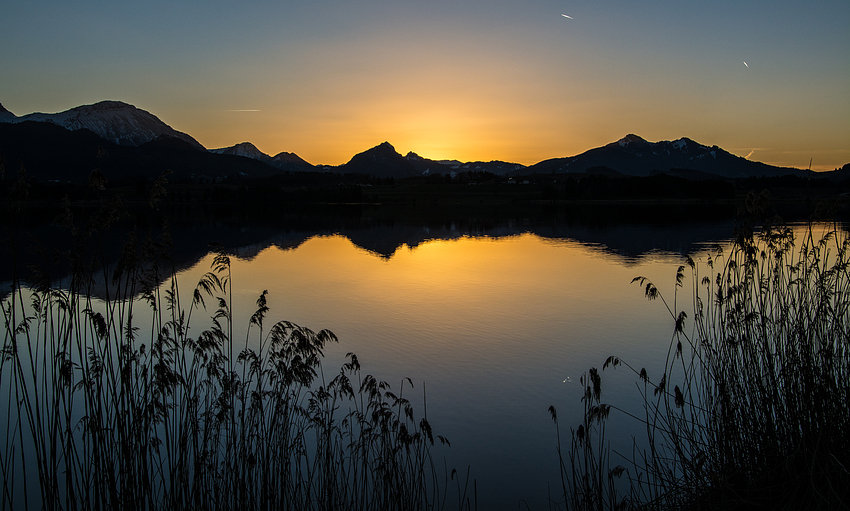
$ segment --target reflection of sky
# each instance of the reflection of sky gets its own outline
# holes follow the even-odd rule
[[[559,484],[554,426],[547,411],[551,404],[558,408],[564,435],[578,424],[581,373],[592,366],[600,366],[609,355],[617,355],[640,367],[663,362],[673,324],[661,303],[646,301],[641,287],[629,281],[639,274],[655,280],[664,294],[672,291],[678,259],[648,259],[627,267],[596,249],[572,242],[554,243],[529,234],[498,239],[466,238],[425,242],[413,249],[401,248],[389,259],[378,257],[340,236],[314,237],[294,249],[267,248],[248,261],[234,259],[232,281],[237,294],[233,304],[241,333],[261,291],[268,289],[267,329],[273,321],[285,319],[313,329],[330,328],[341,342],[327,349],[326,377],[333,377],[345,352],[356,352],[365,373],[387,381],[396,389],[404,377],[410,377],[416,388],[404,390],[421,414],[423,385],[427,398],[427,413],[436,433],[446,435],[453,445],[446,453],[449,465],[465,475],[468,463],[477,482],[479,509],[516,509],[519,499],[526,499],[533,509],[546,509],[547,481],[554,488]],[[619,370],[605,372],[606,402],[634,407],[634,376]],[[209,268],[210,257],[181,277],[181,289],[189,299],[192,281]],[[612,426],[614,433],[628,440],[621,426]],[[617,395],[616,389],[630,389],[626,395]],[[201,322],[203,312],[192,316]]]
[[[13,0],[4,2],[0,35],[0,102],[18,116],[35,111],[55,112],[105,99],[123,100],[150,111],[211,149],[250,140],[268,154],[291,150],[313,163],[341,164],[354,154],[388,139],[401,152],[414,151],[434,159],[488,160],[499,159],[529,164],[551,157],[571,156],[634,132],[651,141],[686,137],[761,161],[782,165],[831,169],[850,161],[850,31],[850,4],[841,0],[818,0],[814,2],[720,1],[709,5],[663,0],[639,3],[614,0],[575,3],[540,0],[521,2],[469,0],[458,2],[337,1],[165,2]]]
[[[258,296],[267,289],[269,311],[264,325],[267,333],[273,322],[284,319],[312,329],[330,328],[339,338],[339,344],[328,346],[324,373],[328,380],[335,376],[346,352],[357,353],[365,374],[372,374],[396,388],[408,376],[416,389],[405,388],[404,395],[412,400],[419,418],[424,411],[423,389],[427,397],[427,415],[437,434],[448,436],[453,447],[435,452],[463,474],[468,463],[477,482],[479,509],[516,509],[519,499],[527,500],[530,509],[546,509],[547,488],[556,491],[559,483],[554,427],[547,411],[550,404],[557,407],[563,435],[579,423],[580,375],[591,366],[600,367],[608,355],[618,356],[638,370],[644,366],[657,382],[675,323],[661,301],[648,302],[643,287],[630,281],[640,274],[655,283],[671,307],[689,312],[685,330],[692,328],[692,283],[688,271],[676,305],[673,300],[676,268],[683,262],[677,257],[643,257],[624,265],[620,258],[577,242],[552,240],[526,234],[501,238],[471,238],[425,241],[414,248],[402,247],[387,259],[357,246],[343,236],[315,236],[292,249],[265,248],[249,259],[231,259],[236,349],[258,344],[256,327],[243,337]],[[638,413],[637,377],[623,367],[602,372],[604,402]],[[631,452],[630,434],[641,430],[614,413],[607,434],[620,452]],[[211,268],[211,255],[178,277],[183,307],[189,307],[194,283]],[[194,337],[209,326],[215,300],[207,300],[208,311],[194,311],[189,335]],[[142,340],[149,334],[146,307],[140,303],[134,317]],[[707,274],[705,253],[696,255],[701,276]],[[794,226],[798,241],[803,242],[804,227]],[[817,225],[815,239],[831,226]]]
[[[412,249],[404,247],[387,259],[359,247],[343,236],[313,237],[294,249],[266,248],[249,260],[233,258],[230,282],[233,286],[234,350],[259,346],[257,327],[248,330],[248,321],[263,290],[267,290],[269,311],[264,322],[266,334],[276,320],[287,320],[315,330],[328,328],[338,336],[339,344],[325,347],[324,376],[329,380],[336,375],[347,351],[356,353],[366,373],[388,382],[396,392],[403,378],[410,377],[415,389],[405,384],[404,395],[413,402],[418,419],[426,412],[435,433],[449,437],[451,449],[435,449],[437,468],[447,465],[465,475],[467,465],[475,479],[480,510],[516,509],[521,498],[533,509],[546,509],[547,483],[554,491],[559,482],[554,426],[547,410],[550,405],[557,406],[564,434],[579,422],[580,374],[613,354],[650,369],[665,356],[671,323],[660,303],[645,301],[641,287],[628,282],[639,273],[656,280],[663,292],[671,291],[677,261],[644,260],[628,268],[602,252],[574,242],[555,243],[529,234],[502,238],[466,238],[425,242]],[[631,407],[634,376],[619,370],[605,373],[606,402]],[[194,285],[210,268],[213,258],[209,255],[177,278],[182,309],[189,309]],[[133,312],[139,343],[151,344],[150,309],[139,300]],[[210,326],[216,300],[206,299],[207,310],[193,310],[188,334],[194,338]],[[627,439],[622,426],[613,426],[615,433]],[[99,300],[92,309],[105,313]],[[627,396],[615,391],[629,388]]]

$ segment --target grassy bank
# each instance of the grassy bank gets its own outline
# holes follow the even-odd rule
[[[804,232],[766,226],[757,234],[743,228],[727,253],[719,248],[702,261],[689,260],[677,271],[673,296],[665,298],[654,284],[641,276],[635,279],[650,300],[658,300],[669,311],[674,327],[663,374],[653,375],[616,357],[608,358],[602,368],[634,371],[644,412],[636,415],[607,406],[603,401],[601,370],[592,369],[583,377],[585,420],[560,441],[563,490],[558,504],[573,509],[846,509],[850,504],[850,270],[850,240],[837,228],[818,235],[811,226]],[[605,435],[606,423],[615,417],[642,425],[646,435],[636,439],[631,453],[613,452]],[[555,407],[549,409],[557,425]]]

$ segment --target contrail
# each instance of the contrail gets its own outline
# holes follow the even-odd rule
[[[747,68],[749,67],[746,61],[743,62],[744,64]]]
[[[562,14],[562,16],[569,19],[573,19],[572,17],[565,14]]]
[[[258,112],[262,110],[254,109],[231,109],[225,111],[234,112]]]
[[[755,150],[756,149],[752,149],[745,157],[745,159],[748,159],[754,154]]]

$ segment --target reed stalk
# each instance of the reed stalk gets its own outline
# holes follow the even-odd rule
[[[675,325],[663,371],[656,379],[616,357],[609,357],[602,368],[623,366],[637,375],[644,413],[639,417],[611,407],[645,428],[645,437],[635,439],[633,454],[613,453],[603,437],[609,408],[601,402],[599,371],[592,369],[585,378],[585,422],[571,433],[572,445],[562,460],[562,496],[555,504],[572,509],[846,509],[850,504],[850,277],[850,239],[835,226],[818,237],[812,224],[801,235],[788,228],[764,227],[758,234],[743,230],[726,254],[720,247],[700,263],[689,258],[677,271],[672,301],[668,301],[651,281],[637,276],[647,298],[662,301]],[[690,313],[676,308],[682,291],[692,306]],[[609,482],[625,473],[630,484],[624,489]],[[611,468],[609,458],[615,454],[622,464]]]
[[[403,392],[413,384],[403,382],[396,395],[388,384],[370,375],[362,376],[356,355],[349,353],[342,368],[326,377],[322,364],[325,346],[338,340],[330,330],[314,331],[285,320],[268,325],[266,291],[259,296],[243,340],[234,330],[231,258],[221,247],[215,249],[211,268],[195,286],[187,303],[182,302],[177,272],[169,254],[168,228],[163,237],[127,238],[120,261],[110,266],[99,249],[110,243],[108,225],[120,212],[120,203],[104,201],[92,224],[78,230],[68,206],[61,220],[74,229],[76,246],[62,255],[45,254],[46,264],[57,261],[70,266],[70,279],[56,281],[35,263],[36,281],[27,286],[16,280],[2,301],[4,338],[0,355],[0,404],[7,417],[0,429],[0,472],[3,476],[0,509],[94,510],[99,509],[278,509],[307,510],[445,509],[450,486],[438,476],[431,449],[449,441],[434,433],[426,417],[417,417]],[[470,509],[469,498],[460,500],[459,509]]]

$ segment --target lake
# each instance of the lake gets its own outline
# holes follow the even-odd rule
[[[561,410],[563,424],[578,426],[581,417],[570,410],[578,408],[581,391],[579,376],[591,366],[600,366],[608,355],[617,355],[640,367],[664,360],[673,322],[661,305],[644,300],[641,288],[629,283],[634,276],[645,275],[660,283],[672,283],[681,256],[658,252],[628,263],[599,249],[568,240],[551,240],[530,233],[496,238],[478,237],[427,241],[413,248],[404,245],[387,259],[355,245],[345,236],[316,236],[293,249],[266,248],[249,260],[235,260],[233,270],[237,310],[249,317],[256,297],[266,288],[272,317],[284,318],[313,329],[328,328],[338,335],[340,343],[328,350],[328,370],[333,371],[347,351],[357,353],[364,371],[397,387],[408,376],[416,387],[414,397],[426,391],[428,419],[437,432],[450,438],[449,465],[464,473],[468,463],[477,482],[480,509],[515,509],[522,499],[534,509],[544,509],[548,483],[559,482],[554,427],[547,410],[551,404]],[[186,274],[208,270],[210,261],[205,259]]]
[[[641,275],[653,281],[672,306],[676,272],[687,254],[699,261],[717,244],[727,244],[734,231],[734,216],[678,206],[633,209],[600,205],[576,210],[504,211],[499,215],[428,218],[400,216],[389,219],[378,210],[359,210],[336,216],[295,215],[262,222],[209,218],[174,222],[173,235],[182,288],[188,291],[213,262],[205,242],[219,240],[232,255],[232,280],[237,331],[245,331],[259,294],[268,290],[269,321],[288,320],[314,330],[330,329],[340,342],[327,348],[323,374],[332,379],[349,352],[356,353],[365,373],[386,381],[397,391],[405,378],[404,393],[413,403],[418,417],[425,412],[435,432],[448,438],[452,446],[433,450],[438,462],[470,479],[468,492],[477,494],[478,509],[549,509],[548,496],[560,493],[556,430],[547,408],[557,407],[562,437],[581,422],[582,375],[589,367],[600,367],[611,354],[652,375],[662,370],[675,322],[661,301],[648,301],[633,278]],[[603,371],[603,400],[627,410],[641,410],[635,375],[622,367]],[[639,426],[614,412],[608,433],[615,448],[630,453],[631,435],[640,432]],[[675,309],[692,311],[687,285]]]

